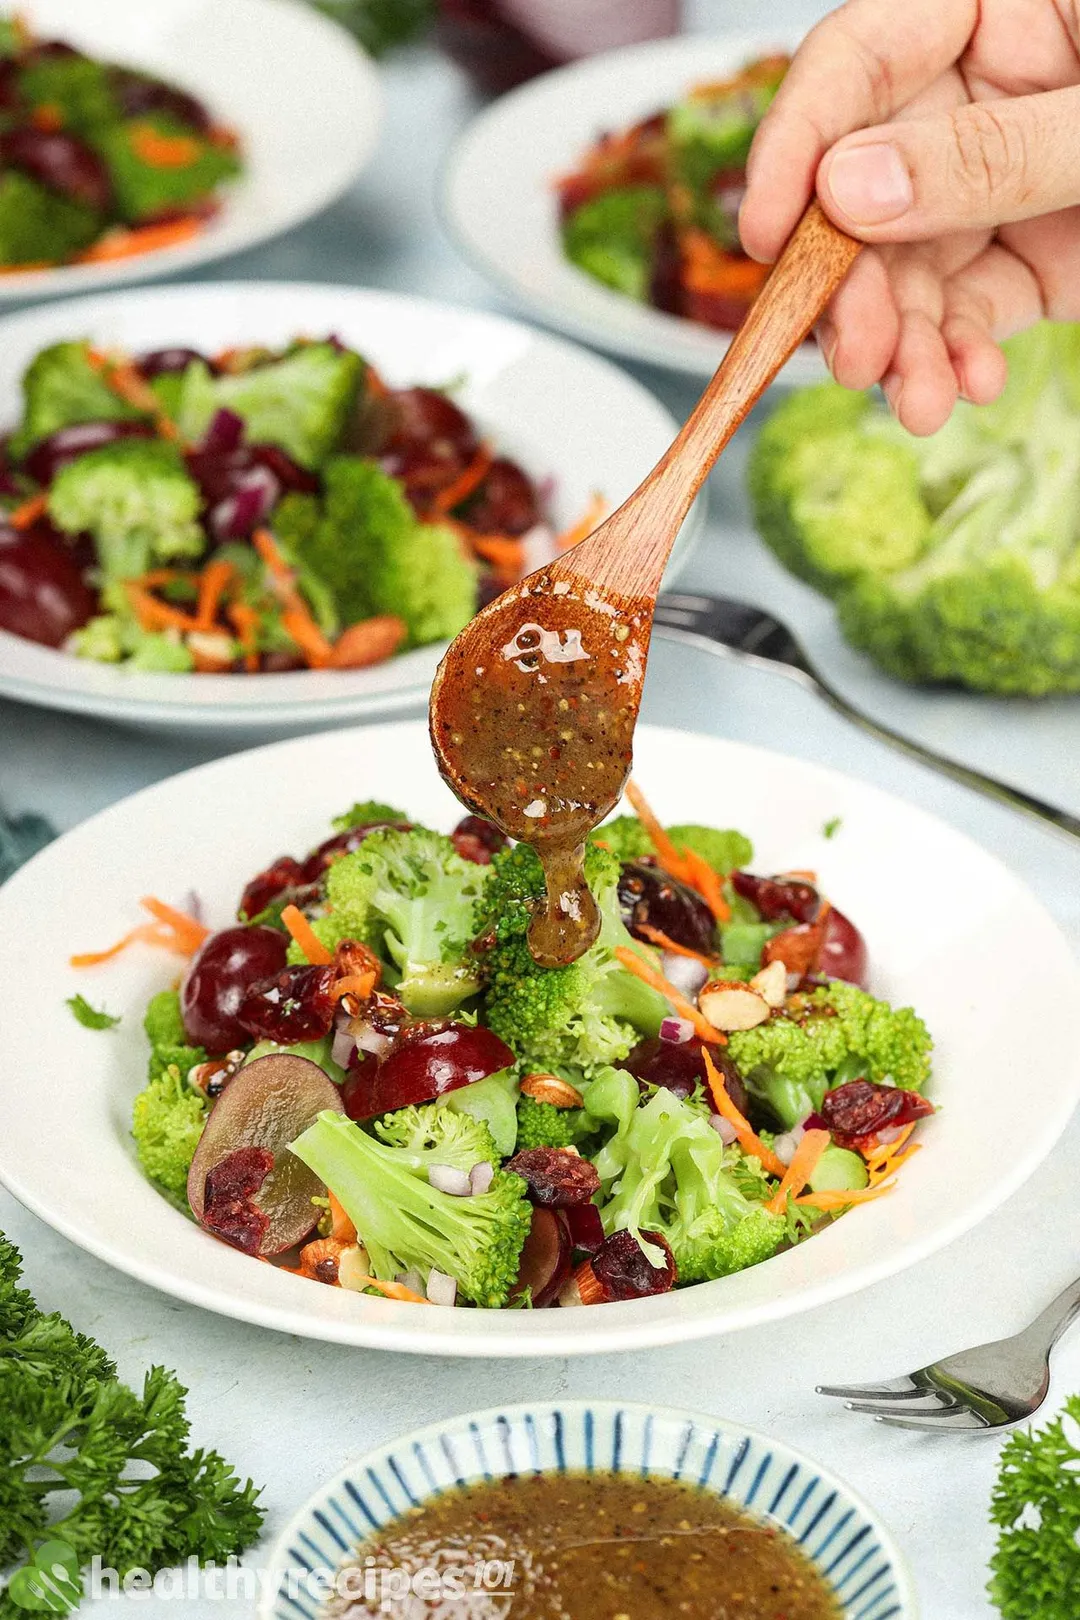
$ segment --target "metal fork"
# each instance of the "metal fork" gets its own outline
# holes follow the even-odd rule
[[[45,818],[33,813],[27,813],[17,816],[9,816],[0,805],[0,883],[4,882],[21,865],[56,836],[56,831]]]
[[[941,1431],[982,1430],[1006,1428],[1032,1417],[1045,1400],[1049,1385],[1051,1350],[1080,1314],[1080,1278],[1064,1290],[1028,1328],[1015,1336],[960,1352],[900,1378],[864,1385],[818,1386],[817,1393],[845,1400],[848,1410],[872,1415],[880,1422],[894,1427]]]
[[[1022,812],[1072,838],[1080,840],[1080,817],[939,753],[871,718],[832,687],[815,667],[792,631],[770,612],[730,599],[698,594],[664,593],[658,599],[655,617],[656,633],[665,639],[683,642],[724,657],[782,673],[823,698],[833,709],[862,730],[955,781]]]

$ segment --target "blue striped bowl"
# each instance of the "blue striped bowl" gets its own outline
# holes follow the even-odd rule
[[[491,1408],[428,1427],[375,1450],[343,1470],[300,1511],[273,1548],[273,1579],[264,1589],[259,1620],[315,1620],[326,1597],[319,1573],[331,1574],[358,1543],[416,1504],[451,1486],[520,1473],[589,1470],[672,1477],[698,1483],[790,1533],[835,1589],[845,1620],[918,1620],[914,1585],[887,1530],[867,1504],[839,1479],[784,1444],[736,1424],[692,1412],[602,1401],[546,1403]]]

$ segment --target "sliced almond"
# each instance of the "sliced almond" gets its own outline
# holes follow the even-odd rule
[[[750,981],[750,986],[761,995],[770,1008],[777,1009],[783,1005],[787,994],[787,973],[783,962],[777,959],[770,962],[757,973]]]
[[[361,1245],[353,1245],[343,1249],[338,1258],[337,1281],[342,1288],[363,1292],[370,1283],[370,1263],[366,1249]]]
[[[536,1101],[549,1103],[558,1108],[578,1108],[583,1106],[583,1096],[573,1085],[552,1073],[533,1073],[524,1077],[520,1084],[521,1093],[531,1097]]]
[[[715,1028],[724,1032],[732,1032],[750,1029],[764,1022],[770,1016],[770,1007],[765,998],[749,985],[738,981],[721,981],[708,982],[699,994],[699,1009]]]

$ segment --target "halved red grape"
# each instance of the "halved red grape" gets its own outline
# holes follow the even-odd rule
[[[470,526],[485,533],[521,536],[540,522],[540,509],[536,490],[531,481],[518,464],[506,458],[499,457],[494,460],[476,495],[470,500],[464,510],[464,516]]]
[[[270,1040],[282,1045],[318,1040],[329,1032],[338,1007],[332,993],[338,970],[333,965],[286,965],[276,974],[250,986],[244,996],[237,1013],[238,1021],[255,1040]]]
[[[503,1168],[520,1176],[526,1181],[532,1203],[551,1208],[564,1208],[589,1203],[600,1189],[600,1177],[594,1165],[587,1159],[565,1149],[553,1148],[533,1148],[516,1153]]]
[[[96,612],[97,600],[69,549],[58,539],[54,539],[48,525],[37,525],[22,531],[0,528],[0,628],[44,645],[58,647]]]
[[[595,1254],[606,1239],[599,1210],[595,1204],[589,1203],[570,1206],[564,1212],[574,1249],[589,1255]]]
[[[59,429],[39,441],[27,455],[23,464],[30,476],[41,485],[48,486],[62,468],[91,450],[130,437],[150,438],[155,433],[150,424],[138,421],[114,421],[106,420],[73,424]]]
[[[442,390],[420,387],[393,390],[390,397],[393,427],[385,448],[417,443],[440,450],[452,450],[461,458],[468,459],[475,455],[479,447],[474,427],[468,416]]]
[[[610,1235],[593,1257],[591,1263],[593,1271],[609,1300],[626,1300],[667,1292],[673,1287],[677,1276],[675,1261],[669,1245],[662,1235],[652,1230],[642,1230],[640,1236],[643,1241],[661,1252],[662,1262],[657,1266],[647,1257],[633,1232],[622,1230]]]
[[[436,1026],[419,1022],[404,1030],[393,1048],[366,1084],[358,1081],[350,1098],[350,1109],[364,1109],[351,1115],[355,1118],[367,1118],[410,1105],[425,1103],[512,1066],[515,1060],[510,1048],[488,1029],[451,1023]]]
[[[111,185],[108,169],[103,161],[91,147],[75,137],[59,131],[42,131],[28,125],[8,131],[0,137],[0,159],[7,165],[19,169],[47,188],[65,197],[95,209],[104,210],[110,205]]]
[[[113,91],[124,117],[137,118],[149,113],[161,114],[204,134],[212,129],[212,121],[206,107],[192,95],[158,79],[122,68],[113,68],[111,74]]]
[[[620,906],[626,927],[636,937],[654,943],[643,929],[647,927],[660,931],[675,943],[705,955],[715,952],[715,920],[709,907],[695,890],[668,875],[662,868],[645,860],[623,862],[618,888]]]
[[[704,1088],[704,1098],[712,1109],[712,1101],[704,1058],[704,1044],[696,1035],[683,1042],[667,1042],[655,1037],[643,1039],[629,1054],[623,1065],[642,1085],[663,1086],[681,1099],[691,1097],[699,1085]],[[710,1052],[714,1065],[722,1077],[728,1094],[735,1106],[745,1115],[748,1107],[748,1097],[741,1077],[734,1063],[723,1051],[713,1046]]]
[[[818,970],[825,976],[846,981],[865,989],[869,986],[869,956],[864,938],[847,916],[833,906],[827,917],[822,945],[818,958]]]
[[[297,860],[288,855],[280,857],[249,881],[244,889],[238,909],[238,914],[242,920],[250,919],[260,914],[275,900],[286,891],[300,886],[303,881],[303,867]]]
[[[573,1248],[569,1230],[562,1212],[538,1206],[533,1209],[531,1226],[521,1252],[518,1275],[511,1298],[519,1298],[529,1291],[533,1308],[543,1308],[554,1303],[570,1272]]]
[[[797,923],[811,923],[816,919],[821,905],[820,895],[814,885],[802,879],[779,877],[763,877],[737,870],[731,877],[732,886],[738,894],[752,903],[765,921],[780,921],[790,918]]]
[[[493,854],[506,847],[509,841],[505,834],[491,821],[477,815],[467,815],[456,826],[450,836],[457,852],[463,858],[478,864],[490,864]]]
[[[284,968],[289,940],[281,931],[263,925],[235,926],[210,935],[193,958],[181,985],[181,1010],[188,1039],[214,1053],[222,1053],[248,1042],[248,1032],[237,1016],[248,988]]]
[[[324,1111],[342,1111],[337,1089],[318,1065],[292,1054],[271,1054],[241,1068],[210,1112],[190,1168],[187,1190],[189,1204],[197,1220],[203,1222],[206,1211],[207,1181],[215,1167],[247,1148],[269,1153],[273,1164],[257,1187],[244,1196],[266,1220],[257,1251],[264,1256],[280,1253],[304,1239],[314,1226],[318,1210],[311,1199],[325,1195],[325,1187],[287,1146]],[[236,1221],[242,1228],[241,1211],[237,1211]]]

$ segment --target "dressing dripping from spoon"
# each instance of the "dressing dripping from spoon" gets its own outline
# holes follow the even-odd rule
[[[633,734],[641,699],[656,596],[669,552],[693,500],[724,446],[823,311],[861,247],[834,226],[812,202],[691,416],[657,466],[618,510],[572,551],[531,574],[482,610],[457,637],[442,660],[430,696],[430,733],[439,769],[452,790],[473,811],[535,848],[544,868],[547,903],[533,918],[527,939],[540,966],[561,966],[582,956],[599,934],[600,918],[583,873],[585,839],[619,802],[631,767]]]

